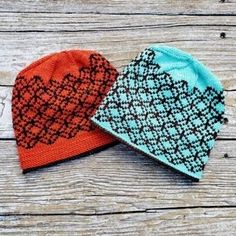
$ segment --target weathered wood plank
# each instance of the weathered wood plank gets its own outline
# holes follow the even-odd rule
[[[236,148],[235,141],[217,141],[216,145],[212,151],[210,160],[205,169],[204,179],[198,183],[195,183],[185,177],[180,175],[148,158],[134,152],[125,146],[121,144],[102,152],[82,158],[75,159],[61,164],[22,175],[20,170],[14,141],[0,141],[0,151],[1,155],[0,162],[0,214],[102,214],[111,212],[144,211],[148,209],[159,208],[191,207],[196,206],[236,206],[236,200],[235,196],[236,190]],[[225,153],[228,153],[228,158],[224,157]]]
[[[13,138],[14,136],[14,134],[12,124],[11,104],[12,92],[12,88],[6,87],[0,87],[0,138]]]
[[[236,231],[236,213],[235,209],[220,209],[216,208],[210,209],[201,208],[199,209],[182,209],[162,211],[158,210],[147,213],[134,213],[94,216],[70,216],[66,215],[52,216],[13,216],[1,217],[0,224],[0,229],[1,235],[9,234],[12,235],[30,235],[34,234],[41,235],[85,235],[146,235],[169,235],[181,235],[185,236],[194,235],[233,235]]]
[[[11,95],[12,87],[1,87],[0,85],[0,139],[2,138],[6,138],[10,139],[14,138],[14,134],[12,126],[11,104]],[[225,92],[226,100],[226,107],[225,116],[228,120],[228,123],[224,125],[218,137],[220,139],[224,138],[225,139],[236,139],[236,92]]]
[[[146,29],[157,29],[179,27],[219,26],[230,27],[236,27],[236,16],[192,16],[180,15],[176,16],[162,15],[114,15],[98,14],[94,15],[90,14],[82,14],[74,13],[70,14],[56,13],[53,14],[49,13],[1,13],[0,18],[0,32],[7,32],[41,31],[46,32],[63,32],[67,31],[71,32],[82,31],[116,31],[125,30],[134,31]]]
[[[110,1],[104,0],[99,1],[89,0],[84,1],[84,0],[55,1],[40,0],[36,1],[26,0],[18,0],[17,2],[13,0],[1,0],[0,11],[23,12],[67,12],[90,13],[90,12],[97,13],[129,14],[141,13],[144,14],[235,14],[236,2],[235,0],[225,0],[224,2],[219,0],[193,0],[189,1],[181,0],[176,1],[170,0],[161,0],[157,1],[153,0],[144,1],[140,0],[114,0]]]
[[[98,30],[91,24],[82,23],[78,25],[70,24],[63,27],[61,23],[55,23],[55,29],[59,30],[61,25],[61,31],[64,29],[76,30],[76,32],[62,32],[58,31],[54,32],[0,32],[1,45],[0,76],[0,84],[5,85],[11,85],[19,71],[28,64],[42,56],[55,51],[74,48],[93,49],[101,52],[121,71],[126,64],[143,49],[150,44],[157,43],[168,43],[169,45],[178,47],[191,53],[213,70],[223,82],[226,89],[236,89],[235,76],[234,70],[236,63],[236,27],[228,25],[215,26],[193,25],[190,18],[182,18],[182,23],[178,26],[168,26],[175,23],[168,23],[167,26],[161,24],[154,26],[143,25],[138,22],[141,18],[134,16],[127,21],[121,20],[123,23],[119,26],[115,29],[108,23],[108,19],[104,18],[105,23],[98,22],[96,26]],[[226,38],[221,40],[220,36],[221,31],[226,32]],[[53,28],[52,24],[46,24],[48,28]],[[176,20],[178,23],[178,18],[173,18],[172,21]],[[144,23],[147,24],[149,15]],[[23,23],[23,29],[27,28]],[[17,23],[13,28],[17,28]],[[222,20],[223,25],[226,21]],[[220,19],[216,22],[220,23]]]

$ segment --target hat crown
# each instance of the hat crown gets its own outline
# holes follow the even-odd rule
[[[152,45],[145,50],[151,49],[156,52],[155,57],[153,61],[157,63],[161,66],[162,70],[166,72],[171,74],[174,80],[184,80],[188,82],[189,89],[194,89],[192,88],[197,87],[200,91],[204,91],[209,86],[219,91],[223,90],[223,88],[217,77],[205,66],[197,59],[190,54],[174,47],[154,45]]]

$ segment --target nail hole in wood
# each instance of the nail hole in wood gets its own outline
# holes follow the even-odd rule
[[[225,0],[220,0],[221,3],[225,3]]]
[[[220,34],[220,38],[224,39],[225,37],[226,39],[226,33],[225,32],[221,32]]]
[[[223,121],[225,125],[226,124],[228,123],[228,118],[224,117]]]
[[[229,156],[226,152],[224,155],[224,158],[228,158]]]

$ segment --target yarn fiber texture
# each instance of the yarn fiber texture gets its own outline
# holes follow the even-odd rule
[[[92,118],[92,121],[97,125],[132,147],[141,152],[196,180],[201,180],[205,164],[207,163],[210,151],[213,147],[217,135],[221,127],[224,113],[224,101],[223,88],[217,78],[209,69],[196,59],[189,54],[179,49],[167,46],[151,45],[142,52],[126,66],[123,72],[118,78]]]
[[[96,151],[116,142],[115,138],[93,125],[89,119],[93,114],[117,77],[118,73],[114,67],[102,56],[98,52],[83,50],[71,50],[52,54],[42,58],[27,67],[19,73],[14,84],[12,102],[13,123],[21,167],[24,172],[77,156]]]

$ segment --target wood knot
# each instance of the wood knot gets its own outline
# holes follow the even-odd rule
[[[226,152],[224,155],[224,158],[228,158],[229,156]]]
[[[223,39],[227,38],[226,37],[226,33],[225,32],[221,32],[220,34],[220,38]]]
[[[229,118],[224,117],[223,120],[224,124],[227,124],[229,120],[227,119]]]

